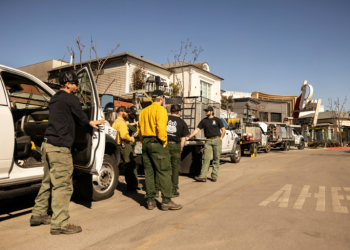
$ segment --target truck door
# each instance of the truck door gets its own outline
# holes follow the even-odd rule
[[[231,130],[230,132],[228,125],[224,119],[222,118],[220,118],[223,123],[224,126],[226,131],[225,132],[225,136],[223,137],[222,144],[222,153],[223,153],[227,152],[231,150],[230,145],[231,136],[230,134]]]
[[[0,143],[0,179],[7,178],[9,177],[10,169],[13,163],[14,149],[15,144],[14,129],[14,125],[12,116],[10,103],[4,83],[0,76],[0,109],[1,131],[2,143]]]
[[[95,129],[90,126],[80,126],[76,125],[75,140],[72,149],[73,160],[75,168],[82,170],[83,172],[94,173],[98,173],[103,161],[105,144],[104,125],[99,127],[99,129]],[[97,87],[91,70],[88,66],[76,71],[79,78],[79,88],[76,95],[81,103],[83,111],[85,112],[90,120],[95,120],[104,119],[103,112],[100,105],[98,96]]]
[[[298,133],[293,129],[292,131],[292,135],[293,135],[295,141],[295,145],[299,145],[300,143],[300,137]]]

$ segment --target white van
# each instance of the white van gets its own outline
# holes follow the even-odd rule
[[[48,105],[55,91],[34,76],[19,70],[0,65],[0,116],[2,133],[0,147],[0,197],[8,192],[13,193],[40,183],[43,175],[43,165],[41,159],[41,146],[48,123],[49,115]],[[89,126],[84,127],[76,125],[75,140],[72,149],[73,162],[75,170],[74,177],[77,181],[77,186],[81,194],[86,198],[92,200],[100,200],[108,198],[113,194],[118,182],[118,168],[120,157],[115,140],[117,132],[107,124],[95,129]],[[104,119],[104,115],[101,107],[95,82],[90,68],[84,67],[76,72],[80,78],[77,96],[81,102],[83,110],[88,116],[90,120]]]

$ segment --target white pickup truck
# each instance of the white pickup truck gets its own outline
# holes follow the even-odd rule
[[[0,65],[0,116],[2,133],[0,147],[0,197],[12,196],[19,192],[40,184],[43,174],[43,165],[41,159],[41,146],[47,126],[49,117],[48,105],[55,91],[34,76],[16,69]],[[96,129],[86,126],[76,126],[75,142],[72,148],[73,161],[75,170],[74,177],[81,195],[90,200],[100,200],[108,198],[113,194],[118,182],[118,166],[120,157],[115,140],[117,131],[107,124]],[[90,120],[104,119],[104,115],[101,107],[95,82],[90,68],[84,67],[77,72],[80,78],[78,97],[81,102],[83,110],[88,116]]]

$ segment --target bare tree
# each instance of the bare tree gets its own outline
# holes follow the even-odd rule
[[[96,61],[97,63],[96,74],[95,79],[96,83],[98,83],[98,79],[102,69],[103,69],[104,65],[106,62],[114,53],[120,45],[118,44],[113,50],[112,48],[110,52],[108,52],[107,56],[103,58],[99,58],[97,52],[97,44],[96,40],[94,44],[93,39],[91,36],[90,56],[90,67],[91,65],[91,61],[92,57],[91,55],[92,51],[94,52]]]
[[[80,35],[78,35],[76,39],[76,44],[79,50],[79,56],[80,62],[79,60],[80,66],[82,69],[82,57],[83,51],[85,47],[85,46],[86,45],[82,44]]]
[[[228,96],[229,97],[222,95],[221,102],[221,109],[226,110],[227,112],[227,117],[228,119],[231,118],[231,113],[233,108],[234,100],[232,95]]]
[[[191,76],[193,72],[192,73],[191,65],[193,65],[197,60],[200,54],[203,50],[202,47],[197,48],[199,47],[193,45],[189,38],[185,42],[181,42],[181,45],[179,51],[177,51],[171,50],[174,60],[174,67],[180,67],[181,73],[181,79],[176,73],[174,69],[173,71],[173,75],[174,73],[176,79],[175,82],[178,83],[183,97],[184,97],[184,91],[185,73],[185,69],[184,71],[185,66],[189,66],[189,77],[188,96],[190,96],[191,92]],[[192,57],[192,59],[186,61],[186,59],[189,53],[191,53]],[[168,63],[170,63],[169,58],[168,59]]]
[[[137,66],[134,70],[134,71],[132,75],[132,86],[133,90],[135,90],[142,89],[145,82],[146,71],[145,68],[144,64],[139,64],[141,65],[137,65]]]
[[[333,99],[332,98],[328,98],[328,106],[331,113],[332,118],[334,127],[339,136],[339,140],[341,146],[342,144],[342,130],[343,124],[342,126],[342,121],[348,118],[350,113],[346,112],[345,104],[347,103],[347,97],[346,95],[343,101],[341,101],[338,96],[333,102]]]

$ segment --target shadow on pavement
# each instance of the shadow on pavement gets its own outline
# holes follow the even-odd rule
[[[127,185],[126,183],[122,183],[120,182],[117,187],[117,190],[121,192],[123,195],[132,199],[136,202],[142,206],[146,207],[146,202],[144,196],[144,194],[142,194],[137,191],[131,191],[127,190]],[[142,185],[143,183],[143,190],[145,190],[145,184],[143,179],[140,179],[139,181]]]
[[[20,216],[28,214],[30,214],[34,205],[34,201],[37,194],[37,192],[33,193],[30,193],[23,195],[10,198],[0,199],[0,222]],[[28,223],[29,225],[29,220]]]

